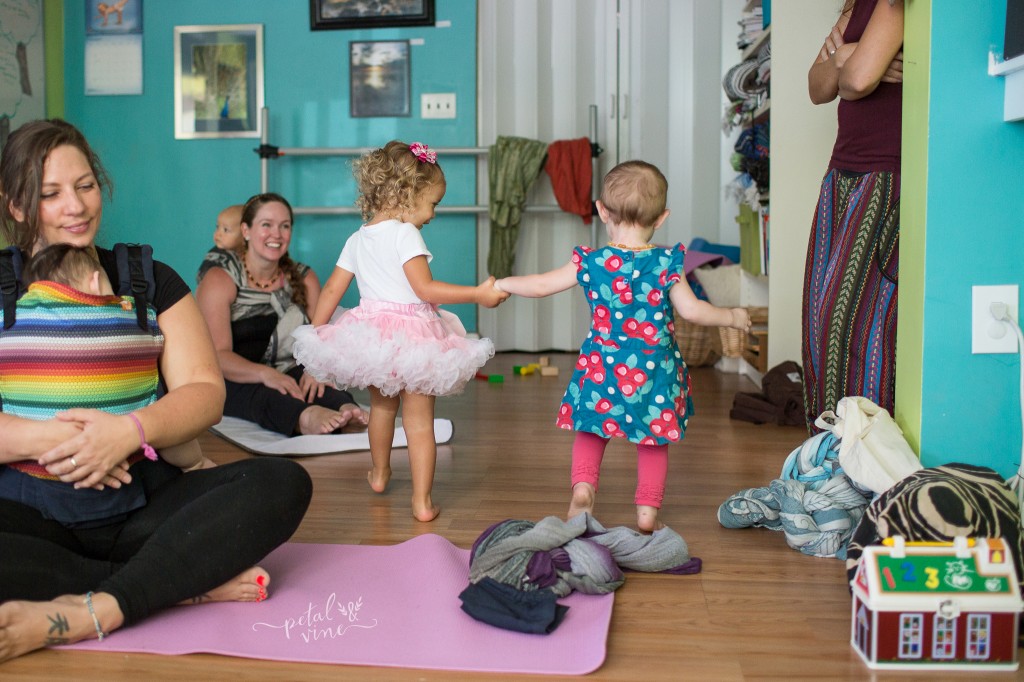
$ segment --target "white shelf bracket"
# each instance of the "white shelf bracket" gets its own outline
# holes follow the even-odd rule
[[[1002,56],[990,49],[988,73],[992,76],[1001,76],[1005,78],[1004,107],[1004,121],[1013,121],[1024,120],[1024,55],[1017,56],[1009,60],[1003,61]]]

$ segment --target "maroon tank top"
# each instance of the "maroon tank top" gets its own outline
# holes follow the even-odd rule
[[[848,170],[857,172],[888,171],[900,173],[901,134],[902,84],[880,83],[870,95],[857,100],[840,100],[838,107],[838,133],[830,163],[830,169]],[[877,2],[887,0],[857,0],[843,37],[845,42],[858,42],[862,36]]]

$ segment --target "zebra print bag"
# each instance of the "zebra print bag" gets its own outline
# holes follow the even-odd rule
[[[1024,596],[1024,549],[1017,498],[998,473],[988,468],[958,463],[922,469],[900,481],[869,504],[848,545],[847,564],[848,578],[852,581],[865,546],[878,544],[886,537],[901,536],[908,541],[950,541],[957,536],[990,538],[1002,537],[1013,553],[1018,578]]]

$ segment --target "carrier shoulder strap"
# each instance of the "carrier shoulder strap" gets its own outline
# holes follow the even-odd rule
[[[2,300],[4,315],[4,329],[9,329],[16,322],[16,301],[24,292],[24,287],[22,283],[22,276],[23,256],[21,250],[15,246],[10,246],[0,251],[0,294],[2,294]]]
[[[156,288],[151,245],[117,243],[113,248],[117,262],[118,280],[117,295],[133,295],[138,323],[141,329],[147,329],[147,304],[154,299]]]

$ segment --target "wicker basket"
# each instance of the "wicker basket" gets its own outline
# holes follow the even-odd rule
[[[734,358],[742,357],[743,352],[746,346],[746,334],[741,330],[728,327],[718,327],[715,337],[716,343],[716,349],[723,357]]]
[[[676,314],[675,319],[675,337],[684,361],[689,367],[711,366],[720,358],[720,352],[716,347],[713,336],[717,336],[716,328],[697,325],[684,320]]]
[[[750,342],[749,335],[741,330],[729,327],[717,327],[718,333],[714,335],[716,349],[721,356],[732,358],[742,357]],[[767,307],[748,307],[747,309],[753,326],[763,325],[767,323]]]

